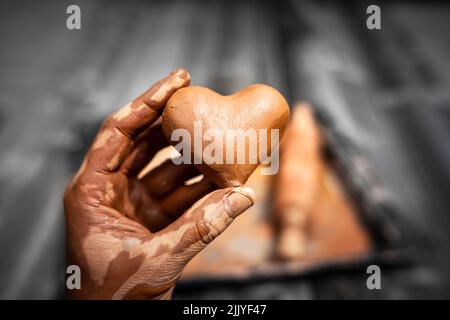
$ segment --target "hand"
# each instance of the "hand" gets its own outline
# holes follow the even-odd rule
[[[161,128],[157,121],[169,97],[178,89],[189,85],[190,77],[185,70],[180,69],[173,72],[166,78],[158,82],[142,95],[106,119],[88,152],[79,170],[70,183],[65,193],[64,204],[66,218],[68,263],[78,265],[81,269],[81,289],[68,291],[69,298],[101,299],[159,299],[170,298],[175,284],[185,265],[210,242],[228,227],[234,219],[254,203],[254,193],[250,188],[240,187],[216,190],[215,186],[206,180],[187,185],[185,181],[200,174],[193,165],[175,165],[169,160],[139,179],[138,175],[160,149],[168,145]]]

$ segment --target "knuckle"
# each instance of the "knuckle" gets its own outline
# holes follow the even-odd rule
[[[195,224],[195,226],[196,232],[200,240],[206,245],[212,242],[215,238],[214,233],[210,225],[203,220],[197,220]]]
[[[100,131],[106,130],[111,128],[113,127],[113,123],[115,122],[114,118],[114,114],[111,114],[103,121],[100,127]]]
[[[158,97],[154,95],[153,95],[146,97],[142,102],[144,103],[146,107],[155,112],[157,112],[158,109],[163,99]]]
[[[106,118],[101,127],[101,130],[110,130],[112,131],[116,130],[130,139],[133,135],[133,133],[129,131],[123,123],[115,118],[114,113]]]

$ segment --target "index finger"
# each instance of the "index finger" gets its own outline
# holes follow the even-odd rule
[[[167,101],[176,90],[189,85],[190,79],[189,73],[183,69],[177,69],[171,73],[165,78],[154,84],[151,88],[134,100],[107,118],[102,125],[88,153],[88,166],[93,167],[97,170],[101,171],[110,172],[117,170],[120,165],[125,159],[132,145],[138,136],[154,122],[158,119],[162,112]]]
[[[174,92],[180,88],[188,86],[190,81],[190,74],[185,70],[181,68],[172,72],[168,76],[154,84],[151,88],[134,100],[116,112],[111,116],[113,124],[119,128],[125,134],[131,138],[134,138],[155,121],[158,119],[162,112],[167,101]]]

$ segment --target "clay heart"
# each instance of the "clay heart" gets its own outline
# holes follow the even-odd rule
[[[180,89],[174,93],[168,101],[162,116],[163,129],[167,138],[183,156],[183,162],[192,161],[205,176],[220,187],[243,185],[261,162],[271,161],[272,150],[276,147],[289,119],[289,107],[283,96],[276,90],[268,86],[256,83],[228,96],[223,96],[207,88],[193,86]]]

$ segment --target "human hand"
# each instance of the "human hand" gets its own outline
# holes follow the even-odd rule
[[[186,264],[211,241],[227,228],[234,219],[254,203],[254,193],[251,188],[241,187],[218,189],[205,179],[187,186],[185,181],[200,174],[192,165],[177,165],[167,161],[140,179],[138,175],[160,149],[168,145],[158,120],[169,97],[178,89],[189,85],[190,77],[185,70],[179,69],[154,85],[146,92],[127,105],[110,116],[104,121],[79,170],[70,183],[65,193],[64,204],[66,219],[68,264],[77,264],[81,270],[81,290],[69,290],[68,297],[87,299],[165,299],[170,298],[176,282]]]

